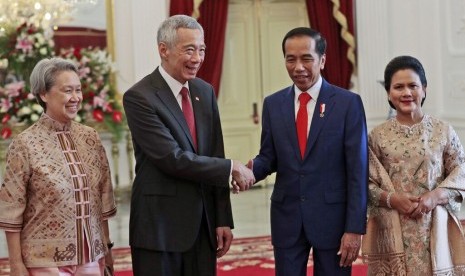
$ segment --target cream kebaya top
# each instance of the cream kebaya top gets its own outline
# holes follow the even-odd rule
[[[102,226],[102,221],[116,214],[116,209],[108,161],[97,132],[93,129],[75,122],[61,123],[44,114],[37,122],[17,136],[10,145],[8,150],[4,180],[0,189],[0,228],[21,233],[21,247],[23,259],[26,267],[53,267],[80,264],[95,261],[103,257],[107,249]],[[89,250],[84,250],[86,244]]]

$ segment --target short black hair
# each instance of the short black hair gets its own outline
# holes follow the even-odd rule
[[[320,57],[325,54],[327,45],[326,40],[321,34],[321,33],[311,28],[305,27],[298,27],[289,31],[285,36],[282,42],[282,49],[284,57],[285,55],[285,44],[287,40],[288,39],[292,37],[301,36],[308,36],[314,39],[316,43],[316,51],[317,53]]]
[[[392,76],[397,72],[401,70],[411,69],[419,76],[422,86],[427,87],[427,81],[425,71],[422,65],[419,60],[414,57],[405,55],[403,56],[399,56],[392,59],[387,65],[384,72],[384,85],[386,92],[389,92],[392,80]],[[424,99],[422,99],[421,103],[422,107],[426,97],[426,93]],[[395,109],[392,103],[388,100],[390,106]]]

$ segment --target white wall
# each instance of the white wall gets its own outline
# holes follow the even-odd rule
[[[118,71],[117,76],[118,89],[123,93],[131,86],[147,74],[151,73],[160,62],[156,41],[156,35],[159,24],[168,16],[168,0],[163,1],[143,0],[134,0],[130,1],[124,0],[114,0],[115,10],[115,38],[116,58]]]
[[[359,62],[359,89],[366,107],[368,124],[372,127],[385,119],[388,111],[385,89],[375,81],[383,79],[384,67],[393,57],[400,55],[411,55],[417,57],[422,63],[425,68],[428,81],[427,96],[424,107],[425,112],[448,121],[452,124],[461,138],[462,143],[465,143],[465,75],[464,67],[465,63],[465,0],[445,0],[441,1],[433,0],[356,0],[358,54]]]

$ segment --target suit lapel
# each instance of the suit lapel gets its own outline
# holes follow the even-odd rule
[[[332,99],[334,92],[331,88],[329,84],[323,79],[323,81],[312,118],[306,150],[304,158],[308,155],[312,148],[315,144],[319,134],[327,120],[330,115],[335,103]],[[320,108],[323,103],[325,106],[325,110],[324,114],[320,114]]]
[[[159,72],[157,67],[157,70],[153,74],[153,83],[155,87],[157,95],[163,103],[171,113],[176,121],[177,121],[180,127],[186,135],[190,142],[192,149],[194,149],[193,142],[188,126],[183,113],[173,93],[166,82],[163,78]],[[195,109],[194,111],[194,117],[196,114]]]
[[[284,124],[286,128],[286,132],[289,136],[289,140],[293,149],[294,149],[296,155],[299,160],[302,160],[299,147],[298,142],[296,126],[295,119],[295,101],[294,103],[295,97],[294,86],[290,86],[287,92],[283,96],[281,108],[282,113],[282,117],[284,121]]]

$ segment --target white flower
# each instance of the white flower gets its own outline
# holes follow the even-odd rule
[[[41,47],[39,51],[41,55],[46,55],[47,53],[48,52],[46,47],[42,47],[42,49]]]
[[[74,121],[79,122],[83,121],[82,120],[82,118],[78,115],[76,115],[76,118],[75,116]]]
[[[86,64],[90,61],[92,60],[85,56],[82,56],[81,61],[83,64]]]
[[[31,109],[29,107],[25,106],[19,109],[17,114],[21,117],[21,116],[28,115],[31,113]]]
[[[39,118],[39,115],[35,114],[34,112],[30,117],[30,118],[32,122],[36,122]]]
[[[45,43],[45,39],[43,35],[39,33],[36,33],[35,36],[36,39],[38,44],[40,44],[40,45]]]
[[[41,113],[43,112],[43,108],[38,104],[33,104],[32,106],[32,110],[40,114]]]
[[[5,59],[1,59],[0,62],[0,69],[4,69],[8,68],[8,59],[4,58]]]

